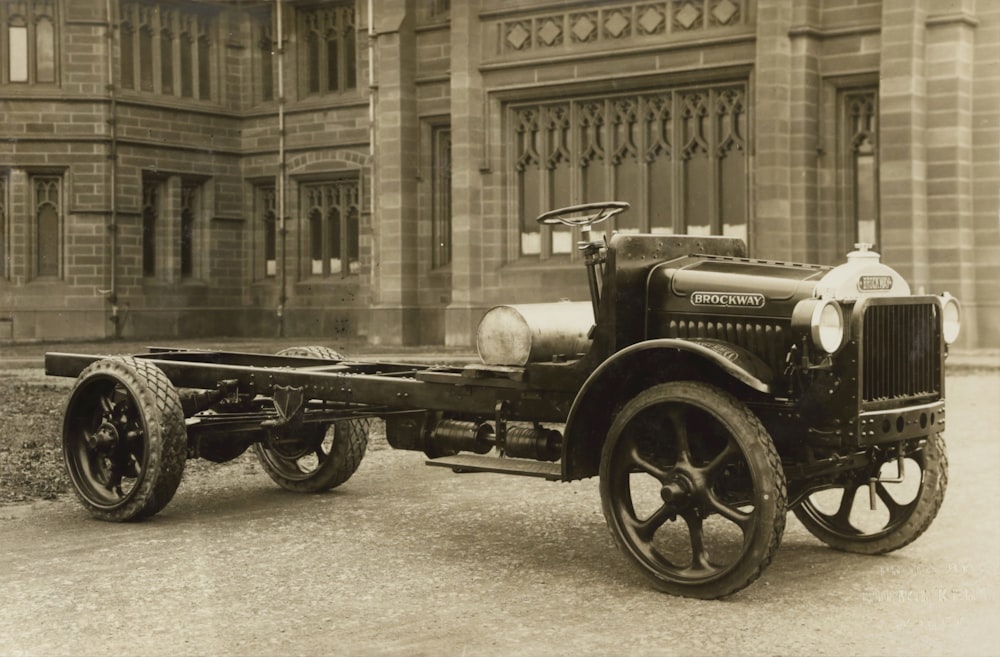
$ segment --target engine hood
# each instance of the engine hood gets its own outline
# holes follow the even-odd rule
[[[847,262],[836,267],[713,256],[690,256],[663,263],[650,271],[647,306],[651,312],[663,311],[683,313],[788,318],[799,300],[815,297],[851,301],[870,296],[907,296],[911,293],[908,284],[896,271],[880,262],[880,255],[859,244],[857,250],[848,254]]]
[[[690,256],[662,264],[651,270],[648,287],[647,307],[653,312],[663,311],[684,313],[788,317],[797,301],[812,296],[818,284],[833,270],[829,267],[709,256]]]

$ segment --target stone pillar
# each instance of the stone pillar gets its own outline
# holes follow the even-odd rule
[[[801,259],[805,254],[805,225],[803,219],[792,214],[792,162],[789,156],[792,149],[792,108],[791,95],[793,63],[791,40],[789,35],[793,19],[793,4],[784,0],[759,0],[757,15],[757,37],[754,134],[756,149],[750,166],[754,174],[749,252],[754,257],[781,259]]]
[[[485,236],[496,231],[487,231],[482,204],[482,181],[483,145],[487,128],[485,124],[482,77],[478,69],[480,57],[479,0],[470,0],[451,3],[451,80],[452,170],[452,300],[446,311],[446,345],[462,346],[471,345],[483,304],[484,270],[486,254],[483,247]]]
[[[997,293],[997,283],[1000,279],[1000,68],[997,64],[1000,60],[1000,3],[977,0],[975,17],[979,24],[975,30],[973,124],[975,136],[972,148],[973,156],[973,212],[976,234],[973,255],[976,275],[974,296],[962,299],[967,316],[975,321],[978,343],[972,346],[1000,348],[1000,297]],[[969,344],[967,338],[963,337],[963,344]]]
[[[413,9],[410,0],[381,0],[374,18],[377,35],[376,70],[375,156],[372,191],[376,199],[373,228],[372,293],[373,304],[370,315],[369,341],[374,344],[416,344],[419,339],[419,321],[417,276],[418,202],[417,194],[419,130],[417,114],[416,75],[416,40]]]
[[[892,263],[909,282],[914,291],[927,290],[929,282],[928,245],[926,116],[927,95],[925,73],[925,0],[883,0],[879,101],[880,110],[879,127],[881,251],[885,262]]]
[[[11,283],[19,288],[34,278],[31,266],[35,257],[12,257],[12,254],[33,254],[32,239],[35,230],[31,223],[31,219],[34,215],[34,209],[28,200],[30,196],[23,194],[13,194],[8,191],[6,211],[7,231],[7,257],[11,257],[9,264],[9,275]],[[8,180],[8,190],[29,188],[29,177],[23,169],[15,167],[10,169]]]
[[[181,227],[180,223],[181,211],[181,180],[179,176],[171,175],[165,179],[161,187],[162,197],[159,204],[155,228],[155,279],[162,283],[175,284],[181,280]]]
[[[823,232],[820,225],[819,206],[818,150],[820,129],[819,116],[821,82],[819,73],[822,44],[818,28],[821,24],[819,0],[805,0],[793,3],[792,27],[788,35],[790,39],[790,56],[789,103],[790,107],[789,154],[789,246],[791,250],[787,257],[814,263],[819,255]]]
[[[926,144],[927,168],[927,209],[929,233],[930,279],[935,293],[945,289],[961,299],[966,313],[962,334],[963,342],[974,345],[977,341],[975,311],[976,282],[975,259],[968,256],[975,253],[976,242],[973,201],[973,72],[975,36],[978,22],[973,14],[973,0],[958,0],[949,4],[947,13],[932,14],[927,17],[926,48],[927,121]],[[935,5],[934,10],[946,8]]]

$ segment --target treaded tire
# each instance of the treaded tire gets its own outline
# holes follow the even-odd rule
[[[357,470],[366,452],[371,419],[350,419],[329,424],[309,425],[302,428],[304,444],[311,448],[300,455],[283,454],[266,443],[255,443],[254,450],[261,465],[274,482],[286,490],[303,493],[315,493],[332,489],[346,482]],[[341,353],[325,346],[296,346],[280,350],[276,355],[312,358],[333,361],[342,361],[347,358]]]
[[[610,532],[622,552],[657,589],[671,594],[712,600],[732,594],[754,582],[770,563],[779,546],[785,525],[787,492],[783,468],[772,439],[757,417],[732,395],[704,382],[678,381],[653,386],[628,401],[615,416],[602,451],[600,483],[603,510]]]
[[[183,412],[177,391],[163,372],[149,361],[131,357],[114,357],[94,362],[81,372],[66,403],[63,425],[63,452],[66,469],[77,496],[91,515],[102,520],[117,522],[139,520],[152,516],[164,508],[173,497],[181,481],[186,460],[187,438]]]
[[[911,457],[921,469],[920,482],[914,498],[907,503],[892,507],[885,527],[871,531],[860,530],[851,524],[849,516],[840,517],[836,514],[824,514],[808,497],[793,509],[794,514],[811,534],[834,549],[853,553],[873,555],[884,554],[905,547],[921,536],[931,525],[943,503],[948,480],[948,463],[944,437],[939,433],[928,437],[922,449]],[[844,489],[844,495],[855,495],[858,489],[867,488],[867,482],[858,481]],[[884,487],[877,489],[879,498],[885,504],[889,503],[885,496],[890,494]]]
[[[283,356],[304,357],[335,361],[341,361],[345,360],[345,356],[341,353],[331,348],[323,346],[296,346],[280,350],[276,355]]]
[[[357,470],[366,452],[370,422],[367,418],[340,421],[327,425],[316,425],[302,429],[313,434],[310,439],[314,447],[297,458],[282,454],[263,443],[255,443],[254,448],[261,465],[274,482],[286,490],[303,493],[315,493],[332,489],[346,482]]]

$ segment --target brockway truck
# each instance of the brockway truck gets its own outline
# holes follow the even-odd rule
[[[63,454],[76,494],[90,514],[107,521],[137,521],[161,511],[174,495],[189,457],[225,463],[252,447],[270,478],[289,491],[316,492],[340,486],[356,471],[366,449],[370,420],[382,417],[391,447],[425,453],[429,463],[461,472],[479,471],[531,476],[566,482],[599,475],[602,507],[610,532],[625,555],[657,589],[676,595],[718,599],[750,585],[771,561],[780,543],[789,509],[818,539],[839,550],[876,555],[904,547],[927,530],[942,503],[946,485],[944,362],[959,330],[960,306],[951,295],[913,295],[904,279],[863,244],[837,267],[749,259],[741,239],[628,233],[591,243],[589,227],[629,208],[627,203],[607,202],[553,210],[538,219],[578,227],[593,302],[499,306],[483,315],[476,340],[482,362],[463,366],[353,361],[326,347],[298,347],[272,355],[160,348],[129,357],[47,353],[47,374],[77,378],[63,413]]]

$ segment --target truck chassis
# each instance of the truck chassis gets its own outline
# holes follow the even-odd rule
[[[583,229],[583,251],[591,288],[594,325],[584,332],[582,353],[533,353],[541,343],[562,351],[574,340],[563,327],[535,333],[525,362],[490,357],[482,363],[459,365],[356,361],[325,347],[296,347],[273,355],[167,348],[121,357],[65,353],[46,354],[47,374],[77,378],[63,414],[63,453],[76,494],[90,514],[108,521],[137,521],[163,510],[178,488],[187,458],[226,462],[253,448],[267,474],[282,488],[315,493],[342,485],[355,472],[365,452],[372,418],[382,418],[390,447],[423,452],[429,465],[568,481],[599,475],[602,506],[611,533],[623,552],[657,589],[699,599],[725,597],[751,584],[771,561],[782,538],[787,510],[792,510],[810,532],[834,548],[875,555],[903,547],[927,530],[941,505],[948,477],[944,443],[943,361],[951,299],[938,297],[856,298],[831,304],[830,295],[813,292],[787,302],[791,318],[782,343],[783,370],[766,361],[776,339],[763,331],[761,341],[713,329],[683,336],[655,334],[655,274],[666,266],[694,259],[717,268],[742,266],[759,278],[772,267],[777,285],[793,275],[816,289],[844,272],[827,268],[797,269],[745,259],[737,240],[619,236],[610,243],[589,241],[588,228],[628,208],[624,203],[600,203],[561,209],[538,218]],[[874,320],[855,319],[840,330],[856,333],[823,352],[833,309],[856,318],[892,301],[897,328],[907,322],[934,348],[902,397],[876,380],[877,395],[858,391],[857,363],[868,343],[859,337]],[[711,304],[725,316],[731,303],[758,303],[757,293],[742,293],[745,278],[730,276],[720,292],[683,296],[684,274],[668,269],[672,295]],[[886,343],[892,365],[903,352]],[[504,328],[494,332],[505,346],[508,337]],[[638,338],[633,321],[647,326]]]

